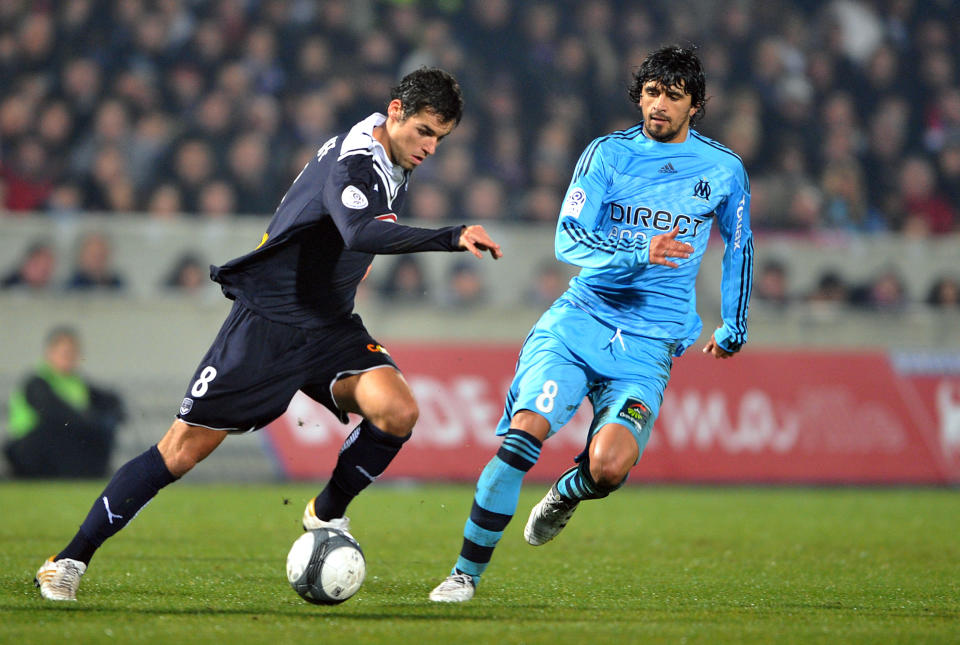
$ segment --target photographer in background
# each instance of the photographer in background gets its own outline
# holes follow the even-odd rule
[[[47,335],[43,361],[10,396],[9,405],[8,439],[4,451],[14,477],[53,478],[99,478],[108,474],[116,428],[124,418],[123,403],[116,394],[92,385],[76,371],[81,356],[78,334],[69,327],[56,327]]]

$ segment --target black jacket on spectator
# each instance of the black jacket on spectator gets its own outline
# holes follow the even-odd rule
[[[36,426],[24,436],[7,442],[3,449],[15,477],[30,478],[99,478],[108,475],[116,428],[126,415],[121,399],[115,393],[89,385],[90,406],[84,411],[78,410],[58,396],[47,381],[38,374],[29,376],[23,387],[26,402],[39,416]]]

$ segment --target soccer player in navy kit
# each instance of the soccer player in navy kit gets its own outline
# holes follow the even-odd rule
[[[541,318],[523,344],[497,433],[504,437],[501,447],[480,475],[458,558],[450,575],[429,594],[432,601],[459,602],[470,600],[504,530],[516,510],[523,477],[537,461],[543,442],[570,420],[586,395],[595,410],[585,449],[531,511],[523,538],[536,547],[558,535],[581,501],[603,498],[621,486],[642,453],[659,410],[674,358],[696,341],[703,327],[695,308],[695,280],[714,219],[724,242],[721,326],[714,331],[702,351],[719,359],[729,358],[746,342],[748,306],[752,281],[753,244],[749,223],[749,184],[741,160],[729,150],[690,128],[705,106],[705,81],[699,59],[692,50],[673,46],[654,51],[641,63],[630,89],[630,98],[641,110],[642,120],[637,126],[595,139],[581,155],[561,209],[555,240],[557,258],[582,268],[565,292]]]
[[[406,195],[410,174],[460,122],[464,102],[455,78],[441,70],[423,68],[407,75],[392,91],[386,115],[376,113],[323,144],[286,192],[257,249],[210,271],[234,305],[221,330],[195,372],[174,423],[158,443],[120,468],[94,503],[72,542],[42,565],[35,578],[44,599],[75,600],[80,579],[96,549],[127,524],[160,489],[181,477],[207,456],[231,433],[257,430],[282,414],[298,389],[323,404],[346,423],[349,412],[364,418],[344,443],[330,480],[322,492],[308,503],[303,516],[304,528],[350,528],[344,511],[351,500],[385,470],[410,435],[419,412],[411,390],[383,346],[370,336],[353,307],[357,286],[366,275],[375,254],[468,250],[479,258],[487,251],[497,260],[503,253],[481,226],[452,226],[434,230],[409,227],[395,223]]]

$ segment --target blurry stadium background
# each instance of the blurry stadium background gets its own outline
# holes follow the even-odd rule
[[[631,72],[649,50],[667,42],[697,43],[706,66],[709,101],[698,130],[737,151],[751,175],[756,268],[748,347],[735,361],[714,364],[699,357],[699,344],[677,362],[655,438],[631,480],[698,481],[957,483],[960,470],[960,4],[946,0],[724,1],[580,2],[305,0],[5,0],[0,5],[0,403],[40,355],[44,336],[54,324],[73,323],[85,342],[84,374],[122,392],[130,410],[116,458],[118,464],[157,440],[175,415],[189,377],[229,309],[206,270],[256,246],[276,204],[305,161],[328,138],[385,105],[389,89],[403,74],[422,65],[440,65],[459,77],[468,104],[463,123],[415,176],[402,221],[427,227],[458,222],[482,222],[505,249],[502,262],[477,262],[462,253],[378,258],[357,303],[370,330],[395,354],[417,393],[423,411],[413,439],[388,476],[472,480],[497,444],[491,436],[519,346],[530,326],[574,272],[553,259],[553,229],[563,193],[580,150],[595,136],[633,124],[639,116],[625,95]],[[324,477],[348,427],[299,397],[285,418],[266,431],[229,441],[189,478],[197,481]],[[698,305],[708,334],[719,320],[720,239],[716,231],[698,283]],[[548,478],[584,441],[583,414],[546,450],[538,471]]]

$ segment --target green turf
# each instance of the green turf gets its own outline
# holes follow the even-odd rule
[[[428,591],[445,576],[457,553],[472,486],[373,486],[350,509],[354,532],[367,555],[368,579],[356,597],[336,607],[317,607],[300,600],[284,580],[285,552],[299,533],[299,516],[315,485],[246,486],[192,485],[186,482],[164,491],[127,529],[100,550],[83,582],[77,603],[42,602],[31,581],[37,566],[68,540],[102,486],[95,484],[0,484],[0,642],[5,643],[305,643],[545,643],[941,643],[960,642],[960,492],[947,490],[782,489],[629,487],[602,501],[583,504],[565,531],[552,543],[535,549],[522,542],[522,525],[544,486],[530,483],[474,601],[462,606],[435,605],[426,599]]]

